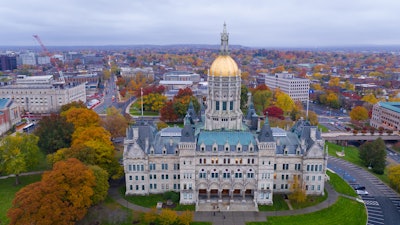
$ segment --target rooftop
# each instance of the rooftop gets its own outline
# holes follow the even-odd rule
[[[400,113],[400,102],[379,102],[378,104],[382,107],[393,111],[399,113]]]

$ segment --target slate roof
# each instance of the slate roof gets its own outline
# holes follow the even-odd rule
[[[382,107],[398,113],[400,113],[400,102],[379,102],[378,104]]]
[[[247,151],[250,143],[254,145],[254,150],[256,150],[256,140],[254,136],[251,132],[241,131],[206,131],[202,130],[199,134],[197,141],[197,150],[200,150],[200,145],[204,143],[206,146],[206,151],[211,151],[215,142],[218,146],[218,151],[224,151],[224,147],[226,143],[228,143],[231,151],[236,151],[236,147],[240,142],[243,151]]]

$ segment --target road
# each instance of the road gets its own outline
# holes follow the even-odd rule
[[[347,113],[344,113],[344,112],[340,110],[327,108],[326,106],[318,105],[319,104],[310,103],[309,106],[309,111],[313,111],[317,114],[319,123],[323,125],[329,129],[331,131],[346,131],[344,123],[345,124],[349,122],[350,122],[350,118]]]
[[[334,171],[344,179],[351,185],[358,185],[365,186],[367,191],[370,192],[368,196],[361,196],[365,203],[368,213],[368,224],[385,225],[398,225],[400,220],[400,196],[389,187],[369,172],[355,165],[341,159],[333,157],[328,157],[328,167]]]

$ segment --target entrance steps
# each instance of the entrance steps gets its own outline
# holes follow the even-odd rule
[[[231,201],[224,201],[220,202],[216,201],[207,202],[207,201],[200,200],[196,206],[196,211],[215,212],[227,212],[232,211],[230,212],[241,211],[258,212],[258,206],[252,201],[243,201],[239,200]]]

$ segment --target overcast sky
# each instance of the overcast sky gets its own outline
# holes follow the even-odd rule
[[[31,35],[38,34],[47,46],[58,45],[119,45],[154,44],[158,45],[177,44],[219,44],[222,27],[225,20],[230,36],[230,43],[252,47],[310,47],[372,45],[400,45],[400,0],[249,0],[243,1],[225,0],[65,0],[2,0],[0,6],[0,46],[21,45],[38,45]]]

